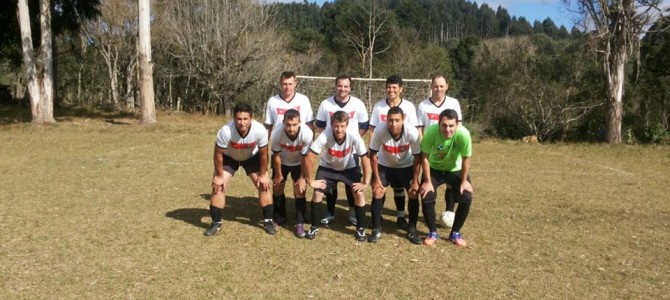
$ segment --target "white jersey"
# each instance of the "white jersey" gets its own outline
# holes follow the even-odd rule
[[[316,118],[317,124],[326,124],[320,128],[330,127],[332,114],[338,111],[345,111],[349,116],[349,120],[347,129],[348,133],[352,131],[358,133],[360,123],[368,123],[369,121],[367,109],[364,103],[358,98],[349,95],[349,99],[346,103],[336,102],[334,96],[331,96],[321,102],[318,109]]]
[[[418,121],[420,127],[427,127],[431,125],[439,123],[439,116],[442,111],[447,109],[451,109],[456,111],[458,115],[458,120],[462,122],[462,117],[460,105],[457,99],[446,96],[444,100],[440,106],[436,106],[429,98],[425,99],[418,105],[417,112]]]
[[[386,98],[376,103],[373,108],[370,121],[370,125],[376,127],[385,122],[386,122],[388,109],[392,108],[388,105]],[[403,110],[404,114],[404,123],[408,124],[414,127],[419,126],[418,123],[416,111],[414,104],[407,100],[403,98],[398,106]]]
[[[285,132],[283,122],[273,129],[271,136],[271,148],[274,153],[280,153],[281,163],[282,165],[291,166],[296,166],[301,164],[301,155],[305,155],[309,150],[310,145],[313,140],[313,133],[307,125],[301,124],[296,138],[292,140],[289,137]]]
[[[235,121],[232,120],[227,123],[219,130],[216,143],[218,147],[225,149],[224,154],[238,161],[246,161],[258,152],[260,148],[268,146],[268,138],[266,129],[261,123],[252,119],[249,131],[244,137],[241,136],[235,125]]]
[[[295,109],[300,112],[300,120],[301,124],[312,122],[314,118],[309,98],[302,94],[296,92],[294,96],[290,99],[288,101],[283,99],[279,94],[272,96],[268,101],[266,105],[265,117],[264,124],[267,126],[277,126],[282,123],[286,111],[290,109]]]
[[[356,159],[355,155],[362,156],[367,154],[367,149],[363,140],[358,133],[351,132],[347,132],[342,143],[338,144],[335,139],[331,127],[327,127],[311,145],[310,150],[319,155],[324,148],[327,150],[321,156],[319,165],[328,168],[338,171],[341,171],[356,167]]]
[[[376,128],[371,139],[369,149],[377,152],[378,164],[390,168],[405,168],[413,165],[415,155],[421,154],[419,131],[414,127],[404,125],[399,140],[394,139],[385,123]]]

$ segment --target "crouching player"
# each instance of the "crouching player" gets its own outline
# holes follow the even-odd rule
[[[308,175],[304,172],[305,156],[313,139],[313,133],[308,126],[300,123],[300,113],[294,109],[289,109],[284,113],[284,117],[282,122],[279,126],[275,127],[271,135],[271,139],[273,176],[273,201],[275,205],[275,221],[278,225],[282,225],[286,220],[286,209],[285,205],[286,201],[285,190],[286,177],[290,174],[293,181],[293,193],[295,201],[296,217],[295,235],[301,239],[305,236],[304,223],[304,217],[306,209],[306,200],[305,196],[306,186],[306,178]]]
[[[322,217],[321,204],[324,194],[330,192],[334,185],[340,182],[344,183],[346,189],[351,189],[354,196],[354,209],[357,223],[354,235],[357,241],[367,240],[364,225],[365,212],[364,208],[366,203],[363,192],[369,184],[371,178],[370,163],[366,146],[358,133],[353,131],[347,132],[349,116],[345,111],[336,111],[331,118],[331,126],[326,128],[312,144],[306,159],[306,174],[311,174],[313,159],[325,149],[325,153],[321,156],[314,183],[309,184],[314,188],[311,209],[312,225],[306,235],[307,239],[315,239],[319,229],[319,223]],[[363,170],[363,177],[356,165],[356,155],[360,156]],[[317,187],[318,183],[322,186]]]
[[[385,189],[389,184],[394,188],[402,188],[408,191],[408,202],[409,220],[407,237],[413,244],[421,244],[422,240],[416,232],[419,209],[418,191],[419,187],[419,172],[421,165],[421,153],[419,132],[415,127],[404,124],[404,112],[398,105],[388,109],[386,121],[376,128],[370,141],[370,157],[373,174],[372,189],[373,197],[371,207],[373,230],[367,241],[375,243],[380,239],[382,230],[381,218],[385,197]]]
[[[273,207],[269,176],[267,171],[268,157],[268,137],[266,129],[260,122],[253,120],[252,109],[248,104],[240,103],[234,107],[234,119],[225,124],[218,132],[214,153],[214,175],[212,181],[212,193],[210,203],[210,212],[212,220],[211,226],[203,233],[207,236],[212,236],[219,232],[222,227],[222,216],[225,205],[225,194],[236,171],[242,166],[258,191],[259,205],[262,209],[264,220],[264,230],[269,234],[275,234],[275,225],[272,219],[273,213]]]
[[[439,114],[439,123],[428,127],[425,131],[421,144],[421,149],[423,153],[423,180],[420,190],[422,198],[423,214],[430,232],[428,236],[424,241],[424,245],[434,245],[438,238],[435,211],[435,189],[442,184],[446,184],[456,192],[458,205],[452,229],[448,239],[458,246],[465,247],[466,243],[460,232],[468,215],[472,199],[473,188],[469,176],[469,172],[471,164],[472,146],[471,137],[469,131],[459,124],[457,111],[450,109],[446,109]]]

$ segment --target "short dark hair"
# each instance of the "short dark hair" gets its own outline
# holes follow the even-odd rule
[[[336,111],[331,117],[331,124],[335,122],[348,122],[349,120],[349,115],[344,111],[343,111],[339,110],[341,111]]]
[[[388,110],[387,115],[398,114],[400,114],[403,118],[404,120],[404,113],[402,109],[398,106],[393,106],[395,107],[392,107]]]
[[[237,103],[234,108],[233,111],[233,115],[236,115],[237,113],[244,112],[248,112],[252,118],[253,116],[253,110],[251,106],[249,104],[245,103],[241,102],[243,103]]]
[[[346,79],[349,80],[351,86],[352,82],[352,81],[351,77],[345,74],[340,74],[342,75],[337,76],[335,80],[336,86],[338,81]]]
[[[439,118],[440,122],[445,117],[449,120],[454,120],[454,119],[458,121],[458,114],[455,110],[451,109],[445,109],[440,113]]]
[[[386,80],[386,85],[394,84],[398,84],[401,88],[403,84],[403,82],[402,78],[398,75],[394,75],[396,74],[389,76]]]
[[[295,73],[292,71],[285,71],[281,73],[280,77],[280,81],[285,79],[294,78],[296,77]]]
[[[287,110],[284,114],[284,118],[285,120],[289,120],[297,118],[300,118],[300,112],[297,110],[292,108],[292,109]]]
[[[444,78],[446,83],[449,84],[449,82],[447,78],[446,77],[446,76],[441,75],[437,75],[433,77],[432,77],[431,81],[431,85],[433,84],[436,79],[440,78]]]

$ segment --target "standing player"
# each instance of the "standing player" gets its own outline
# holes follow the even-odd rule
[[[281,226],[286,220],[286,206],[285,187],[286,177],[290,174],[293,181],[293,192],[295,201],[296,217],[295,235],[300,238],[305,237],[304,222],[304,216],[306,209],[306,200],[305,196],[306,186],[306,177],[303,166],[305,165],[305,156],[313,139],[313,132],[304,124],[300,124],[300,115],[298,111],[294,109],[289,109],[284,115],[283,122],[272,131],[271,138],[273,177],[273,202],[280,205],[275,205],[275,220],[277,224]]]
[[[469,175],[471,163],[472,148],[471,137],[467,129],[459,125],[457,112],[451,109],[446,109],[439,114],[439,123],[426,128],[421,144],[423,159],[423,180],[420,190],[422,198],[423,214],[430,232],[424,241],[424,245],[434,245],[438,238],[435,216],[435,189],[442,184],[447,184],[457,192],[457,201],[459,202],[449,240],[458,246],[465,247],[466,242],[461,235],[460,231],[468,215],[472,199],[473,189]]]
[[[239,167],[243,167],[257,189],[259,194],[259,205],[262,209],[264,220],[264,229],[269,234],[275,234],[275,225],[272,219],[273,213],[273,206],[270,187],[270,182],[267,171],[268,153],[268,143],[266,131],[262,124],[253,119],[252,109],[248,104],[240,103],[234,107],[234,119],[225,124],[218,132],[214,153],[214,174],[212,182],[212,193],[210,203],[210,212],[213,224],[204,232],[205,236],[212,236],[219,232],[222,226],[222,215],[225,204],[225,193],[230,185],[230,181]]]
[[[325,149],[325,153],[321,157],[314,181],[322,181],[326,184],[314,190],[311,208],[312,225],[306,235],[307,239],[315,239],[319,229],[319,222],[321,215],[321,204],[324,193],[330,192],[333,186],[339,182],[343,182],[346,189],[352,189],[355,202],[354,208],[357,221],[357,226],[354,236],[359,241],[363,241],[367,238],[363,227],[365,214],[364,208],[366,203],[363,192],[369,184],[371,178],[370,163],[365,143],[357,132],[347,132],[349,117],[345,111],[336,111],[331,118],[331,124],[312,144],[306,159],[306,174],[311,174],[313,159]],[[362,177],[360,171],[356,165],[356,155],[360,156],[363,173]]]
[[[432,96],[424,100],[417,106],[417,114],[419,126],[423,134],[423,129],[438,123],[439,116],[442,111],[446,109],[452,109],[456,111],[458,115],[458,121],[462,123],[462,116],[459,101],[446,95],[449,86],[445,76],[439,75],[432,78],[431,85]],[[447,187],[445,194],[446,208],[440,218],[445,227],[453,227],[456,194],[453,189]]]
[[[403,83],[402,79],[397,75],[392,75],[387,78],[385,85],[386,94],[387,98],[376,103],[372,110],[370,122],[370,136],[372,136],[376,127],[387,120],[387,113],[390,108],[397,106],[401,108],[405,113],[404,122],[413,127],[418,126],[416,111],[414,104],[407,100],[401,98]],[[407,222],[404,217],[405,213],[405,192],[403,188],[394,189],[394,200],[397,211],[397,226],[401,229],[407,229]]]
[[[282,122],[285,112],[290,109],[294,109],[300,112],[300,121],[313,129],[313,113],[309,98],[302,94],[296,92],[297,80],[295,74],[290,71],[286,71],[280,74],[280,92],[269,99],[266,105],[265,117],[264,124],[268,130],[268,136],[270,135],[273,127],[278,125]]]
[[[421,244],[421,240],[416,231],[419,209],[419,202],[417,193],[419,188],[419,171],[422,163],[419,132],[415,127],[404,124],[404,113],[398,105],[388,109],[386,122],[377,127],[370,141],[370,157],[373,174],[372,189],[373,197],[371,207],[373,230],[371,235],[368,239],[369,242],[375,243],[380,239],[382,230],[381,216],[385,197],[385,187],[389,185],[394,188],[404,188],[408,193],[409,197],[408,201],[409,221],[407,238],[414,244]]]
[[[265,117],[264,124],[267,129],[267,135],[269,139],[274,127],[282,123],[285,112],[290,109],[294,109],[300,112],[300,123],[305,124],[312,130],[314,129],[313,124],[313,112],[311,106],[310,100],[304,95],[296,92],[297,80],[295,74],[290,71],[281,72],[280,79],[280,92],[269,99],[266,105]],[[285,198],[280,198],[280,202],[274,204],[280,207],[285,207]]]
[[[335,79],[336,87],[336,94],[322,101],[317,111],[316,122],[316,132],[321,133],[326,127],[330,126],[330,120],[333,113],[340,110],[346,112],[349,118],[347,130],[358,133],[362,138],[368,130],[369,126],[368,113],[364,103],[358,98],[350,95],[352,82],[350,77],[346,75],[340,75]],[[330,193],[326,193],[327,210],[327,214],[321,221],[322,224],[327,224],[333,221],[335,217],[335,207],[338,193],[336,184]],[[346,189],[346,195],[350,210],[349,219],[355,225],[354,198],[350,189]]]

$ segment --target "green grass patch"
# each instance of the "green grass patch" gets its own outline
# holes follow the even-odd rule
[[[249,179],[241,173],[234,177],[224,215],[224,228],[217,236],[208,238],[202,234],[209,222],[208,201],[212,170],[212,153],[216,132],[224,122],[223,118],[160,113],[157,124],[143,126],[130,116],[101,114],[82,117],[57,114],[58,124],[45,126],[10,121],[0,124],[0,171],[0,298],[239,298],[399,298],[403,299],[490,298],[628,298],[667,299],[670,294],[670,201],[667,174],[670,169],[670,148],[658,146],[619,146],[580,144],[529,145],[517,142],[488,140],[475,144],[472,175],[475,191],[472,209],[463,231],[470,247],[461,250],[444,240],[449,231],[440,227],[442,238],[434,248],[411,245],[395,227],[394,205],[389,192],[385,209],[385,231],[379,244],[356,243],[346,219],[346,202],[341,188],[335,224],[322,230],[316,241],[299,240],[292,235],[292,221],[274,236],[265,234],[260,224],[261,213]],[[287,189],[288,207],[293,208],[291,192]],[[444,200],[439,201],[438,212],[444,209]],[[443,199],[444,188],[439,189],[438,199]]]

